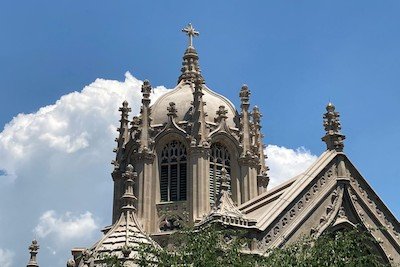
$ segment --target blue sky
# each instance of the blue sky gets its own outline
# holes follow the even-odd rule
[[[200,64],[208,86],[229,98],[238,106],[238,92],[244,82],[252,89],[252,103],[259,106],[263,115],[263,128],[266,143],[292,149],[304,146],[313,155],[319,155],[326,149],[320,139],[323,135],[322,116],[327,101],[333,101],[341,115],[343,132],[346,136],[345,152],[392,211],[399,219],[400,211],[399,191],[400,183],[399,151],[400,113],[400,31],[400,1],[203,1],[196,3],[181,1],[3,1],[0,5],[0,129],[6,137],[4,126],[19,114],[38,114],[39,109],[55,103],[63,96],[75,91],[79,92],[98,78],[104,79],[95,86],[136,87],[136,79],[149,79],[152,84],[173,88],[180,73],[181,57],[188,42],[180,30],[190,21],[200,32],[200,37],[194,41],[200,56]],[[13,135],[18,130],[30,137],[29,149],[32,159],[45,152],[51,155],[33,166],[25,163],[23,171],[16,168],[14,180],[0,183],[1,202],[10,201],[15,205],[0,205],[1,217],[0,226],[12,227],[8,233],[0,236],[0,253],[14,253],[12,266],[22,266],[28,258],[27,247],[33,231],[40,223],[44,215],[59,218],[61,222],[92,218],[95,225],[103,226],[108,223],[111,210],[111,166],[102,166],[92,173],[99,183],[81,181],[82,185],[97,188],[102,195],[74,195],[75,190],[59,200],[56,193],[47,193],[65,186],[76,187],[78,182],[40,178],[35,181],[32,177],[48,175],[54,177],[64,164],[68,163],[69,175],[74,178],[92,174],[69,161],[71,152],[76,157],[96,144],[111,153],[106,155],[107,164],[112,158],[113,143],[96,143],[92,132],[72,132],[71,125],[87,125],[88,121],[75,117],[68,117],[70,125],[65,126],[72,133],[62,145],[43,135],[46,130],[53,130],[55,126],[40,124],[41,135],[30,136],[29,120],[37,117],[21,116],[6,136]],[[8,176],[6,166],[18,166],[4,148],[0,161],[7,162],[0,170],[0,178]],[[65,266],[45,254],[55,250],[41,248],[44,265]],[[99,155],[87,153],[84,158],[97,169]],[[27,222],[11,226],[11,221],[22,219],[21,209],[27,212]],[[21,195],[34,194],[35,190],[46,194],[23,201]],[[94,127],[108,123],[96,123],[96,114],[87,114]],[[58,113],[57,118],[61,118],[72,109],[67,106]],[[82,93],[66,100],[78,103]],[[47,140],[53,150],[41,150],[47,143],[42,140]],[[119,118],[110,116],[110,120],[116,125]],[[23,157],[25,144],[20,151],[14,152]],[[13,234],[20,236],[12,243]],[[96,101],[86,101],[92,105],[97,105]],[[115,86],[114,79],[123,83]],[[95,237],[81,242],[90,243]],[[76,215],[67,215],[70,210]],[[19,233],[15,227],[23,228]],[[23,121],[25,126],[17,127]],[[37,206],[31,203],[37,199]],[[115,104],[115,111],[120,103]]]

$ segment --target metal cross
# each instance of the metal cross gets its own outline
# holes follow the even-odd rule
[[[191,23],[189,23],[186,27],[182,29],[182,32],[185,32],[187,36],[188,34],[189,40],[189,46],[192,47],[193,47],[193,37],[195,36],[199,36],[199,32],[194,29]]]

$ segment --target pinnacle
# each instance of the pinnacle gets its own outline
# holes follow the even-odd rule
[[[335,111],[335,107],[330,101],[326,107],[327,112],[323,115],[323,122],[324,128],[326,132],[325,136],[321,139],[326,143],[328,150],[335,150],[339,152],[343,151],[344,145],[345,136],[341,132],[341,127],[340,116],[339,112]]]
[[[37,267],[39,266],[37,262],[36,255],[38,254],[39,246],[37,241],[35,240],[34,239],[29,247],[30,255],[30,259],[27,265],[27,267]]]

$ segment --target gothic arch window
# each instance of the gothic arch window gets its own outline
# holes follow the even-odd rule
[[[174,140],[169,143],[162,149],[160,157],[160,186],[161,200],[162,202],[175,201],[181,201],[186,200],[187,194],[187,154],[185,145],[178,141]]]
[[[231,175],[231,161],[230,154],[228,150],[225,146],[220,143],[214,143],[211,145],[210,162],[209,188],[209,197],[211,206],[214,206],[216,200],[218,195],[220,186],[221,171],[224,167],[226,169],[228,174]],[[229,188],[230,186],[230,179],[229,182]]]

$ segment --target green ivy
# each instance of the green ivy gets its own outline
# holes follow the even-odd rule
[[[262,255],[243,253],[243,249],[251,241],[245,238],[244,232],[230,229],[215,225],[198,229],[185,229],[172,235],[170,239],[170,245],[164,249],[143,244],[139,249],[139,255],[137,262],[139,266],[156,266],[165,267],[174,266],[213,267],[228,266],[239,267],[265,266],[306,267],[354,267],[359,266],[378,267],[387,266],[376,252],[377,242],[368,232],[356,229],[323,234],[318,239],[308,238],[302,238],[296,242],[286,245],[282,248],[276,248],[268,250]],[[120,267],[117,262],[110,259],[108,267]]]

